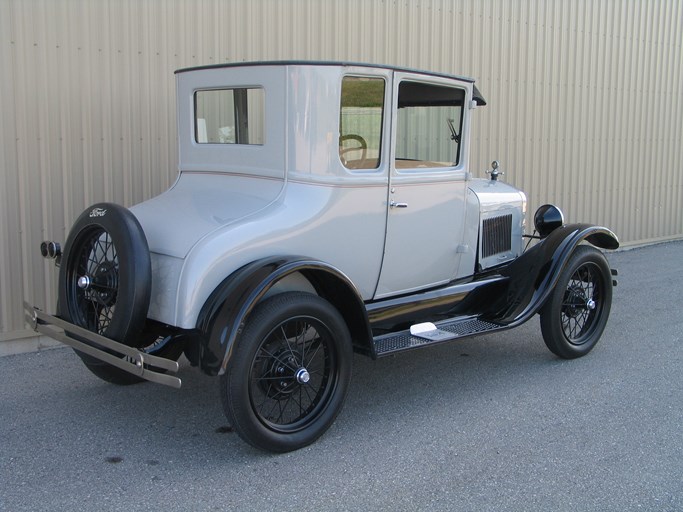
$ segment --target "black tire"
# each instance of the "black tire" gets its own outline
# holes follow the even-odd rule
[[[547,347],[560,358],[571,359],[586,355],[596,345],[604,330],[610,313],[612,297],[612,281],[610,268],[604,255],[592,246],[578,246],[571,256],[567,265],[560,275],[558,282],[549,299],[540,312],[540,320],[543,337]]]
[[[343,406],[351,376],[352,343],[348,329],[341,315],[329,302],[313,294],[289,292],[272,297],[256,307],[239,339],[226,371],[220,378],[220,391],[224,411],[231,425],[246,442],[259,449],[275,452],[288,452],[311,444],[330,427]]]
[[[59,273],[59,313],[63,319],[114,340],[130,346],[136,346],[139,334],[145,322],[150,300],[151,288],[151,263],[147,240],[139,223],[133,214],[124,207],[109,203],[99,203],[89,208],[80,215],[73,226],[65,245]],[[76,350],[86,366],[94,374],[105,381],[121,385],[137,383],[143,379]]]

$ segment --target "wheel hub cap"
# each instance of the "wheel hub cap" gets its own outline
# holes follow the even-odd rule
[[[261,388],[271,398],[287,396],[299,390],[301,386],[308,384],[311,378],[309,371],[302,365],[298,354],[293,354],[290,348],[287,346],[282,348],[272,356],[270,362],[266,364],[266,370],[264,375],[268,377],[260,382]]]
[[[90,277],[86,276],[83,276],[78,279],[77,283],[78,287],[82,289],[86,289],[90,287],[91,282]]]
[[[588,299],[586,303],[586,307],[590,310],[594,310],[596,307],[596,302],[592,299]]]
[[[297,371],[296,376],[297,382],[300,384],[304,384],[308,383],[310,379],[310,375],[308,371],[304,368],[302,368]]]

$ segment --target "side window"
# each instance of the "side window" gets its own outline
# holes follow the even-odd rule
[[[340,119],[339,155],[343,165],[349,169],[377,169],[380,163],[385,82],[383,78],[346,77],[342,80]]]
[[[462,129],[463,106],[466,92],[462,89],[416,82],[405,81],[400,83],[398,95],[398,111],[396,133],[396,168],[427,168],[450,167],[457,165],[460,159],[460,136]]]
[[[195,92],[195,141],[200,144],[241,144],[262,145],[264,141],[265,115],[265,97],[264,90],[260,88],[236,88],[232,89],[205,90]]]

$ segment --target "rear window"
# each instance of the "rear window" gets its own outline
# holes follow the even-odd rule
[[[200,144],[236,144],[259,145],[264,144],[265,122],[265,94],[263,88],[231,88],[229,89],[204,90],[195,92],[195,141]]]

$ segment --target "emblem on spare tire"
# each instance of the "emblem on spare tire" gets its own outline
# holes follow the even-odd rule
[[[89,217],[91,218],[98,217],[102,217],[106,214],[107,210],[105,209],[99,208],[95,208],[90,212]]]

